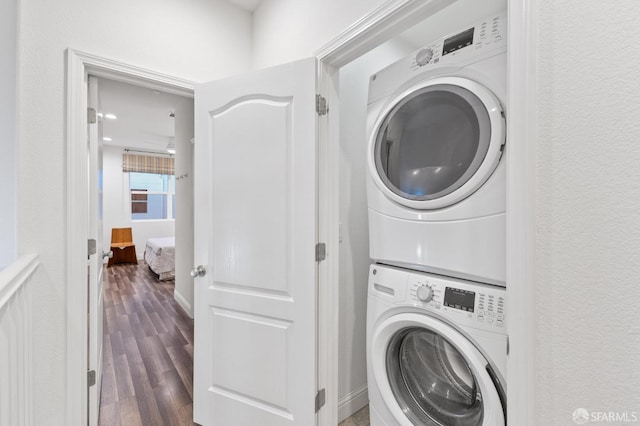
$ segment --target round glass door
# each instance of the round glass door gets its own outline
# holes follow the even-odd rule
[[[386,361],[387,374],[391,389],[400,407],[409,420],[415,425],[439,425],[476,426],[482,424],[484,415],[483,400],[480,388],[470,366],[460,352],[441,335],[429,329],[417,327],[410,327],[398,331],[391,339],[387,348]]]
[[[478,84],[469,80],[454,77],[437,79],[414,90],[399,99],[378,124],[373,147],[373,156],[375,171],[382,184],[395,198],[415,203],[436,204],[433,208],[443,207],[464,198],[477,189],[494,170],[500,157],[500,148],[504,141],[504,122],[498,100],[490,92]],[[434,201],[449,198],[450,202],[442,204]],[[458,190],[465,194],[455,195]]]

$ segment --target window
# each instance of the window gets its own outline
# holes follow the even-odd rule
[[[129,180],[131,211],[132,220],[167,219],[175,219],[174,211],[175,195],[175,175],[129,172]]]
[[[132,214],[144,214],[148,213],[148,197],[146,189],[131,189],[131,210]]]

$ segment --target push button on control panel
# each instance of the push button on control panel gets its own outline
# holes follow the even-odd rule
[[[478,296],[477,313],[476,320],[481,323],[495,327],[504,327],[504,298],[502,297],[484,293],[479,293]]]

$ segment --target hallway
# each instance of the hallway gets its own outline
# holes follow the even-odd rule
[[[105,269],[104,296],[104,333],[103,376],[99,425],[173,425],[180,426],[192,424],[193,354],[193,321],[183,311],[173,298],[174,281],[160,282],[144,263],[140,261],[139,265],[116,265]]]

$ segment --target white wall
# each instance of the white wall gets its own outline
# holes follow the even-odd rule
[[[16,134],[16,114],[17,104],[16,100],[17,66],[17,19],[18,13],[16,0],[0,0],[0,7],[1,12],[0,17],[0,148],[2,153],[0,159],[0,215],[0,270],[16,259]]]
[[[539,0],[538,55],[538,121],[536,214],[537,358],[537,425],[570,425],[573,410],[582,407],[590,411],[635,411],[640,418],[640,311],[637,306],[640,299],[640,116],[640,31],[640,4],[634,0],[607,2],[569,0],[565,1]]]
[[[339,306],[340,324],[339,347],[339,415],[341,420],[356,411],[369,401],[365,392],[367,384],[366,365],[366,312],[369,259],[368,214],[366,194],[367,150],[368,145],[366,124],[369,76],[413,51],[415,47],[401,40],[395,40],[384,44],[340,69],[339,75],[340,95],[340,215],[342,241],[340,245],[340,299]]]
[[[193,170],[193,145],[191,141],[194,136],[194,104],[192,99],[186,99],[177,106],[175,112],[175,132],[176,154],[175,166],[176,184],[176,226],[175,233],[176,238],[175,267],[176,274],[174,296],[176,300],[191,317],[193,317],[194,285],[190,272],[194,266],[194,210],[193,185],[194,181]]]
[[[113,228],[131,227],[138,259],[143,259],[147,238],[170,237],[175,235],[175,220],[131,220],[131,209],[129,193],[130,188],[129,181],[129,173],[122,173],[122,160],[123,148],[112,146],[105,146],[103,160],[103,175],[104,179],[103,188],[103,203],[104,209],[103,213],[104,251],[108,253],[111,241],[111,232]]]
[[[184,3],[170,0],[109,1],[62,0],[54,2],[25,0],[20,2],[18,72],[19,76],[18,93],[18,226],[17,230],[18,254],[37,252],[41,256],[43,276],[47,281],[34,303],[39,315],[36,321],[38,349],[36,362],[39,387],[34,399],[38,402],[34,424],[65,425],[66,342],[65,211],[65,49],[69,47],[172,75],[198,81],[213,79],[245,71],[250,68],[251,42],[251,15],[220,0],[192,0]]]
[[[321,47],[363,16],[385,2],[385,0],[351,0],[347,1],[335,0],[265,0],[253,14],[253,68],[257,69],[312,56],[317,49]]]

